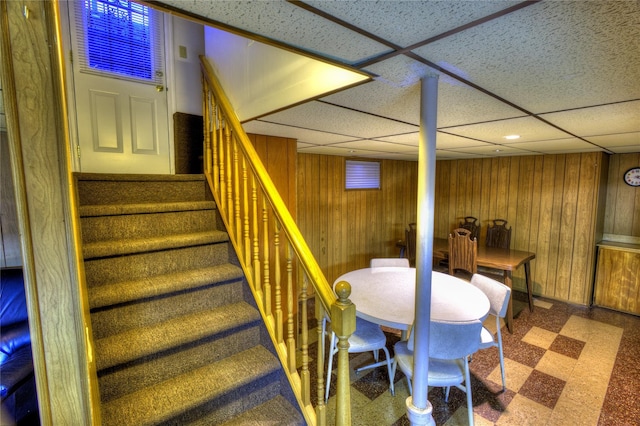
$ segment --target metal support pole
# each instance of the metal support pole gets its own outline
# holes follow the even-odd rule
[[[413,393],[407,400],[408,416],[412,425],[435,425],[432,415],[432,407],[427,398],[428,385],[429,334],[431,311],[431,295],[434,227],[435,183],[437,116],[437,99],[438,75],[428,75],[421,80],[421,99],[419,151],[417,232],[416,257],[416,291],[415,320],[413,333],[414,344]]]

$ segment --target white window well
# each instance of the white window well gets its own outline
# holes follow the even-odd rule
[[[368,161],[346,160],[346,182],[345,189],[380,189],[380,161]]]

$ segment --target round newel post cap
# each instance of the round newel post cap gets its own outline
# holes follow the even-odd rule
[[[348,282],[344,281],[339,281],[341,282],[337,283],[334,289],[336,294],[338,298],[341,302],[347,301],[351,293],[351,286]]]

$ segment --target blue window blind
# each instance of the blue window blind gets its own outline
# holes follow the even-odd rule
[[[114,0],[85,0],[76,2],[76,33],[84,38],[78,45],[85,47],[78,54],[81,71],[94,73],[115,75],[124,78],[156,84],[164,84],[164,63],[161,24],[162,15],[147,7],[130,1]]]
[[[346,160],[346,189],[380,189],[380,162],[376,161],[368,161]]]

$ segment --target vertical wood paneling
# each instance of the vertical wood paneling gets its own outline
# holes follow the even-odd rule
[[[604,233],[611,234],[634,237],[640,237],[640,188],[634,188],[627,185],[623,182],[623,175],[625,171],[634,166],[640,166],[640,153],[613,155],[610,160],[607,193],[607,201],[605,215]]]
[[[575,235],[575,223],[577,211],[577,200],[578,184],[580,169],[579,157],[572,155],[567,155],[566,160],[564,185],[562,191],[562,198],[561,221],[558,239],[559,254],[558,263],[556,288],[554,296],[564,300],[569,300],[569,291],[571,276],[571,265],[573,254],[573,246]]]
[[[434,223],[434,235],[444,239],[465,215],[479,217],[482,227],[480,244],[484,244],[487,226],[490,220],[501,217],[513,227],[512,248],[536,252],[536,259],[531,263],[535,294],[588,305],[592,287],[595,253],[598,203],[604,203],[599,190],[601,167],[606,154],[596,153],[517,157],[505,157],[477,160],[437,160]],[[314,224],[301,224],[304,236],[316,228],[326,228],[327,250],[332,254],[322,266],[330,281],[349,270],[366,267],[372,256],[397,256],[396,240],[403,239],[406,225],[417,218],[417,163],[385,160],[382,165],[383,186],[380,191],[344,191],[344,159],[340,157],[326,157],[299,153],[299,166],[309,163],[308,157],[326,158],[328,168],[318,173],[327,175],[325,184],[318,180],[303,190],[318,198],[327,193],[327,203],[332,205],[325,225],[317,217]],[[639,205],[633,192],[620,195],[619,184],[615,192],[609,187],[607,195],[617,208],[607,206],[604,229],[610,233],[614,227],[632,232],[636,225],[616,225],[619,220],[635,223]],[[611,176],[622,182],[621,174],[640,158],[635,153],[611,157],[609,186],[616,185]],[[524,273],[519,269],[514,275],[514,288],[524,290]],[[302,222],[312,215],[299,213]],[[321,248],[314,242],[311,246],[314,253]],[[299,209],[307,208],[310,203],[300,203]],[[622,161],[615,159],[630,156]]]

